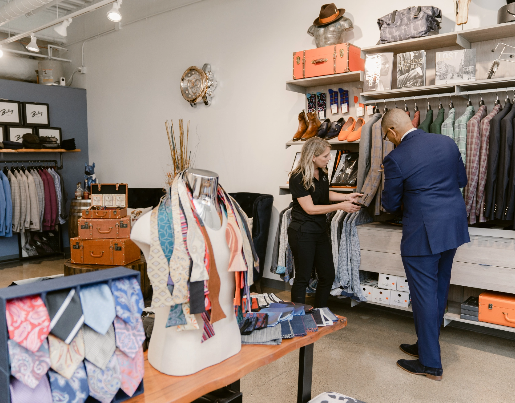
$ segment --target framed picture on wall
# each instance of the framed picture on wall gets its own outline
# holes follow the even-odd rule
[[[0,125],[0,142],[7,141],[8,141],[8,139],[6,131],[6,126],[2,125]]]
[[[33,134],[35,130],[31,127],[19,126],[7,126],[7,135],[8,141],[16,142],[21,143],[23,142],[23,135],[26,134]]]
[[[61,145],[62,139],[62,133],[61,128],[45,127],[37,127],[36,132],[40,138],[40,141],[44,149],[45,148],[56,148]]]
[[[24,124],[26,126],[36,127],[39,126],[50,126],[49,113],[49,105],[44,103],[23,103],[22,105]]]
[[[22,117],[21,110],[21,103],[16,101],[0,100],[0,124],[22,125],[21,115]]]

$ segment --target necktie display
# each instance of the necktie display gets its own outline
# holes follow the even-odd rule
[[[114,298],[107,284],[100,284],[81,288],[80,293],[80,297],[85,320],[84,321],[90,328],[103,335],[105,334],[112,325],[112,323],[116,315]]]
[[[52,370],[48,371],[52,396],[54,402],[81,403],[85,402],[89,395],[89,387],[84,363],[82,361],[69,379]]]
[[[46,403],[53,403],[53,401],[49,382],[46,376],[41,379],[41,380],[34,389],[27,386],[22,382],[14,378],[11,378],[10,387],[11,403],[25,403],[29,402]]]
[[[144,372],[144,364],[143,349],[140,347],[136,353],[132,358],[122,352],[121,350],[117,349],[115,353],[116,359],[117,357],[121,378],[121,388],[128,396],[132,397],[134,393],[142,381]]]
[[[131,278],[129,279],[126,278],[115,281],[113,281],[111,287],[112,293],[114,297],[116,310],[116,315],[132,326],[135,326],[138,322],[141,322],[141,316],[144,306],[143,296],[140,287],[136,278]]]
[[[116,317],[114,322],[116,346],[127,355],[133,358],[146,338],[141,317],[134,327],[117,317]]]
[[[85,356],[85,349],[83,332],[81,329],[79,332],[69,345],[65,343],[58,338],[52,335],[48,336],[50,355],[51,368],[65,378],[70,379],[79,365],[81,364]]]
[[[121,375],[117,357],[113,354],[103,370],[87,360],[85,362],[90,396],[96,399],[102,403],[110,403],[113,399],[121,385]]]
[[[84,323],[84,317],[79,296],[75,289],[50,292],[46,295],[46,306],[51,320],[50,325],[50,333],[64,341],[66,344],[70,344]]]
[[[21,346],[13,340],[8,340],[9,358],[11,365],[11,374],[25,385],[33,389],[38,385],[47,372],[50,367],[49,349],[47,341],[44,341],[41,345],[39,350],[35,353],[28,350]]]
[[[171,306],[166,324],[167,329],[169,327],[181,325],[186,325],[187,323],[186,319],[183,312],[182,305],[182,304]]]
[[[84,326],[85,358],[101,369],[104,369],[113,355],[116,347],[115,338],[115,332],[112,323],[105,335],[100,334],[87,326]]]

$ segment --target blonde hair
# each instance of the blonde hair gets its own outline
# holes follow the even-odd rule
[[[327,148],[331,148],[331,144],[327,141],[318,137],[313,137],[305,142],[302,148],[300,160],[298,166],[290,172],[290,176],[301,173],[302,175],[302,182],[305,189],[308,190],[313,186],[313,181],[314,171],[313,158],[319,156],[325,152]],[[323,167],[323,171],[327,174],[327,169]]]

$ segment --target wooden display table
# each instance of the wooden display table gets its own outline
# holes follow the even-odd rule
[[[300,349],[297,403],[307,403],[311,398],[311,392],[313,353],[314,342],[327,335],[343,328],[347,325],[347,318],[339,317],[340,321],[333,325],[319,328],[318,332],[310,333],[304,337],[296,337],[292,339],[284,339],[280,345],[243,345],[240,353],[216,365],[207,368],[192,375],[180,377],[166,375],[153,368],[148,361],[146,352],[145,358],[144,393],[127,401],[131,403],[189,403],[208,393],[232,384],[239,388],[239,379],[256,369],[271,363],[291,352]]]
[[[143,254],[140,259],[126,265],[122,266],[140,272],[141,282],[141,288],[143,296],[145,300],[152,298],[152,289],[147,273],[147,268],[146,261]],[[69,259],[64,264],[64,276],[67,276],[102,270],[113,268],[118,266],[93,265],[79,264],[73,264]]]

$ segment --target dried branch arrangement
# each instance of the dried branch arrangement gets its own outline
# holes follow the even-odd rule
[[[179,134],[177,139],[174,130],[173,121],[170,122],[166,121],[165,124],[167,134],[170,148],[172,163],[172,167],[173,171],[167,174],[170,186],[177,174],[192,166],[192,159],[191,161],[192,152],[188,149],[189,143],[189,134],[190,122],[187,123],[186,134],[184,128],[183,119],[179,119]]]

